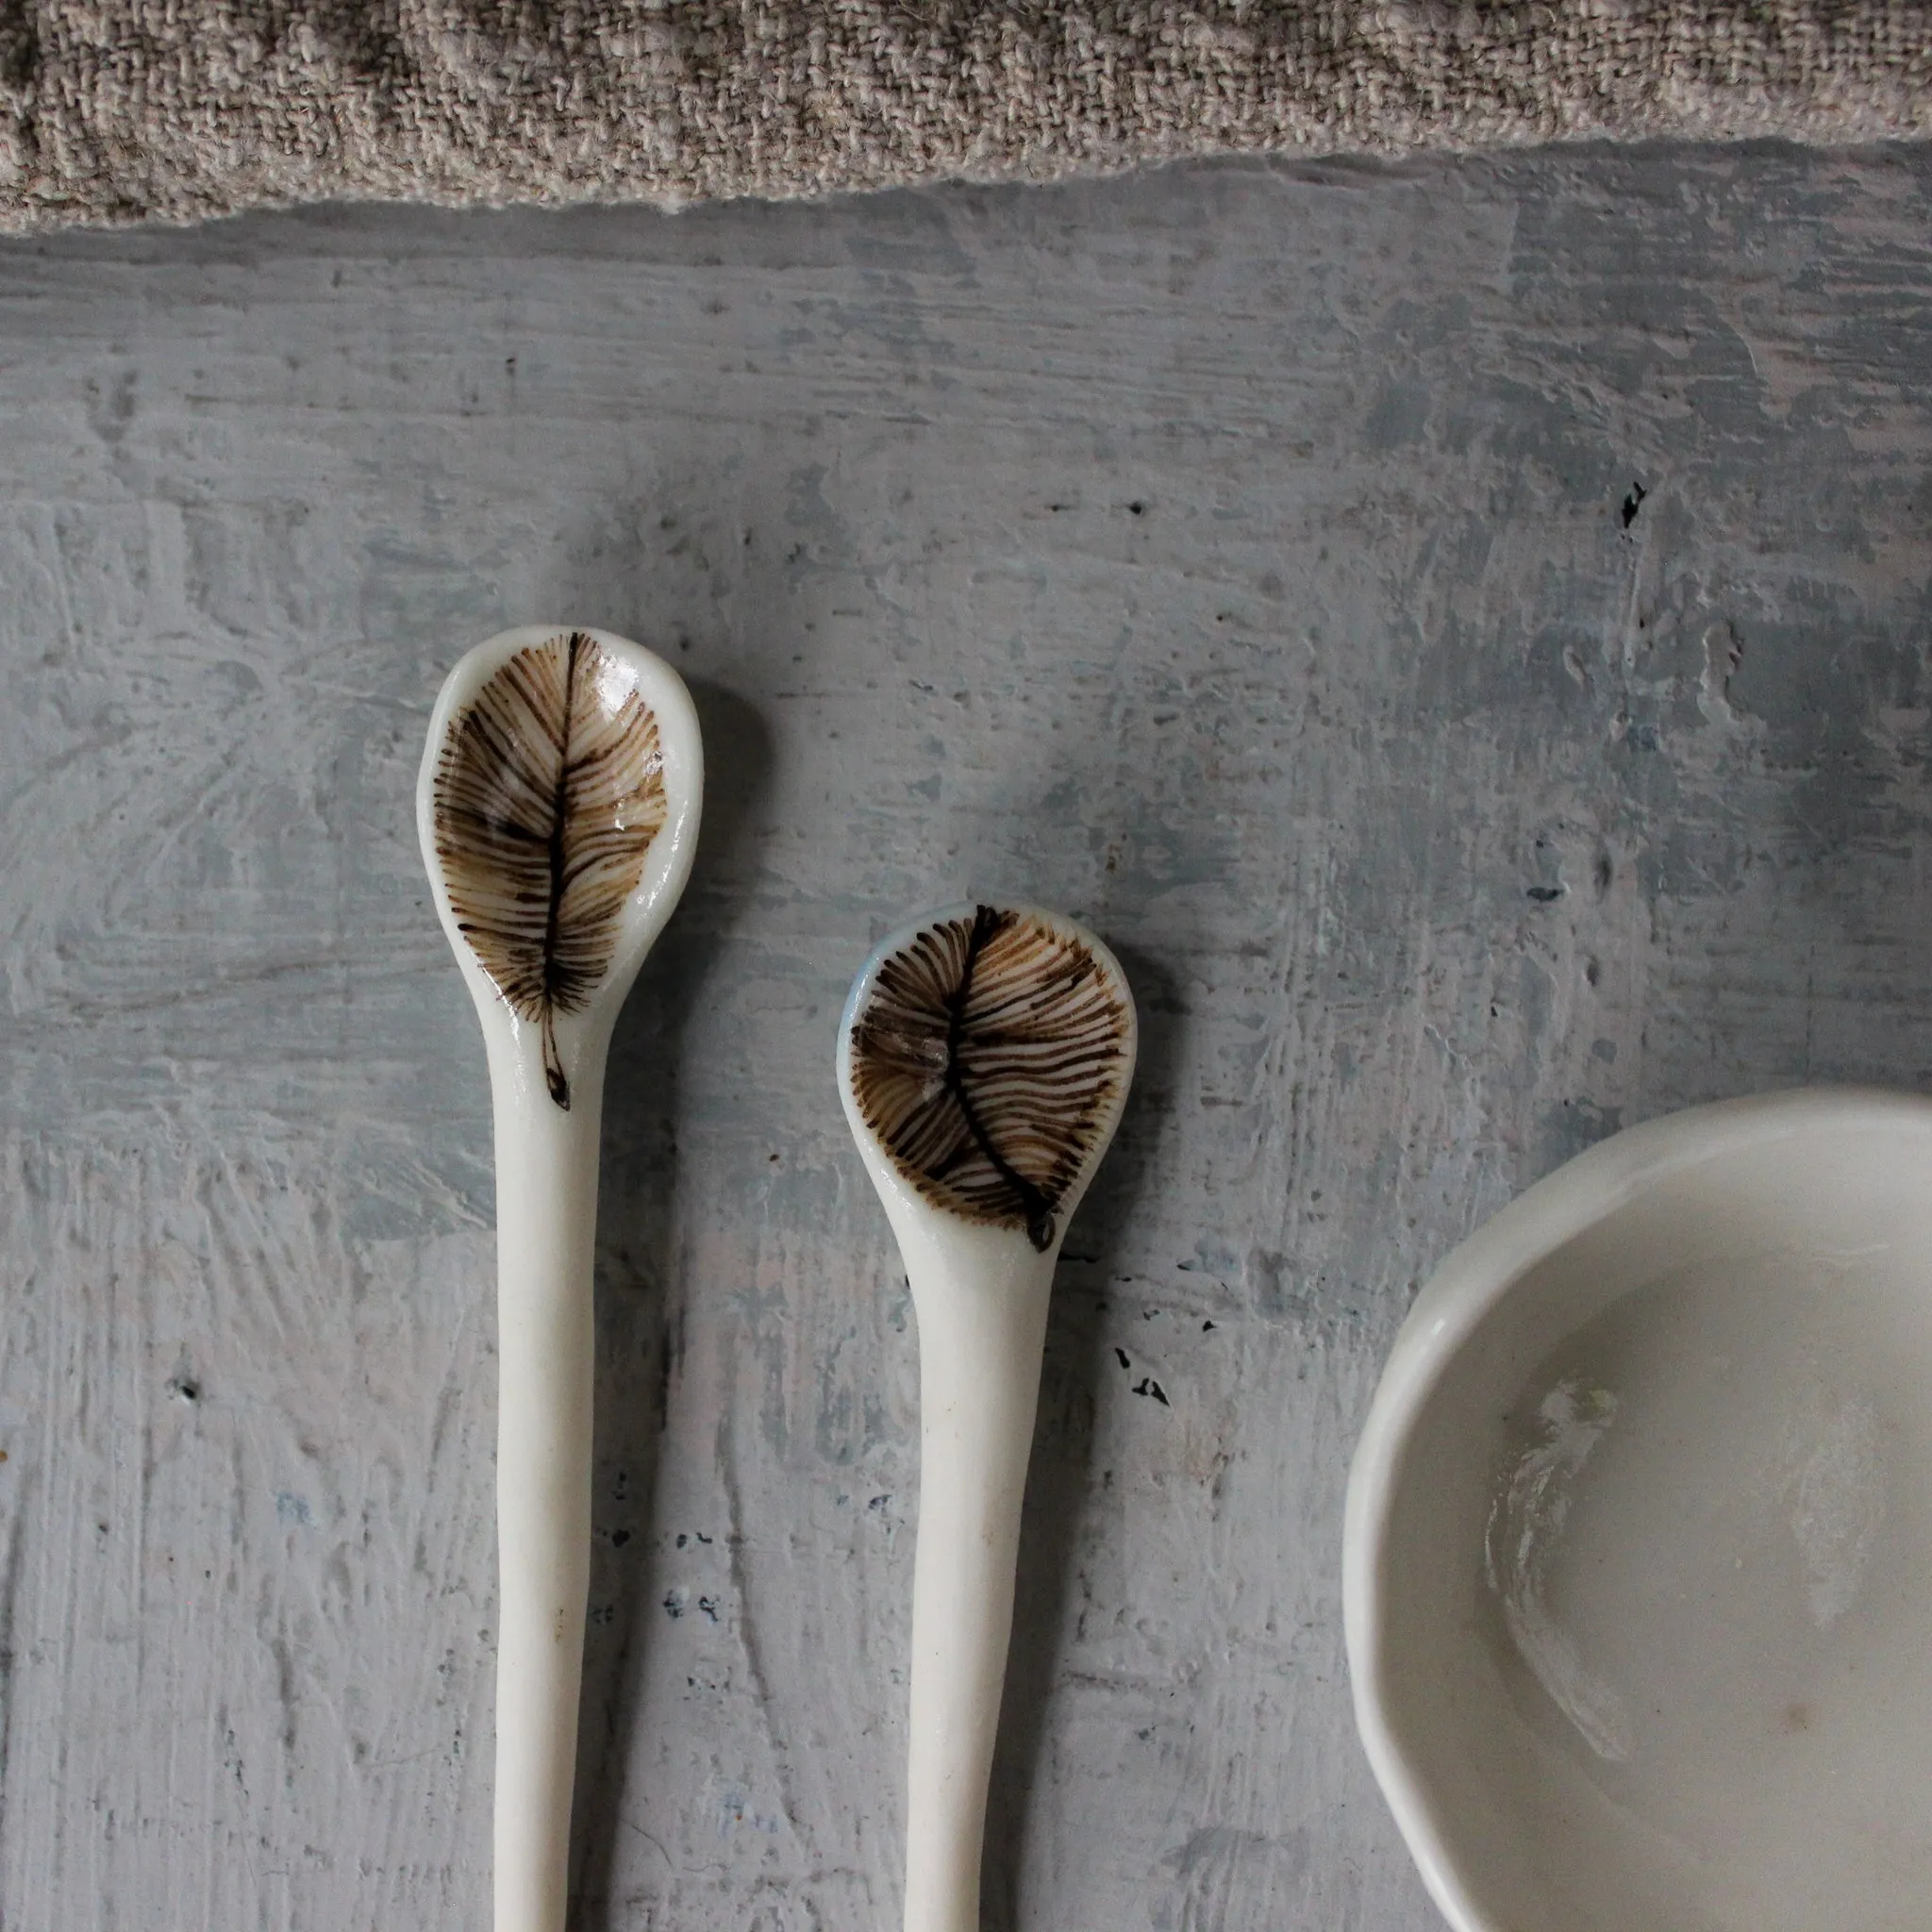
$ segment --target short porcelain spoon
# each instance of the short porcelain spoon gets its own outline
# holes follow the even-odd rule
[[[1034,908],[964,906],[927,915],[887,938],[859,974],[841,1021],[837,1064],[846,1115],[901,1249],[919,1324],[922,1413],[920,1512],[913,1594],[905,1932],[978,1932],[979,1878],[987,1794],[1010,1633],[1018,1542],[1052,1277],[1067,1224],[1116,1129],[1134,1066],[1137,1019],[1125,979],[1108,950],[1073,922]]]
[[[567,1906],[571,1808],[591,1538],[593,1246],[604,1068],[615,1020],[646,953],[674,908],[689,875],[699,824],[703,757],[695,711],[677,674],[639,645],[603,631],[535,626],[508,631],[470,651],[448,675],[434,710],[418,786],[418,830],[439,912],[483,1024],[492,1090],[499,1270],[499,1406],[497,1479],[500,1590],[494,1812],[494,1932],[562,1932]]]

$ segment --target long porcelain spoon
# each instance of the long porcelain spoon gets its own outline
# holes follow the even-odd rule
[[[562,1932],[567,1908],[571,1810],[591,1536],[592,1272],[600,1123],[606,1058],[617,1015],[648,949],[673,910],[690,874],[700,817],[703,749],[690,695],[675,672],[639,645],[603,631],[534,626],[508,631],[470,651],[448,675],[436,704],[418,785],[418,830],[439,912],[483,1024],[492,1090],[499,1269],[499,1406],[497,1479],[500,1592],[494,1813],[494,1932]]]
[[[1011,1625],[1017,1549],[1052,1277],[1066,1226],[1117,1127],[1134,1065],[1137,1017],[1122,969],[1099,941],[1069,920],[1033,908],[977,906],[932,912],[886,939],[858,977],[841,1020],[837,1063],[845,1113],[900,1246],[919,1324],[922,1419],[920,1512],[913,1592],[905,1932],[978,1932],[979,1877],[987,1796]]]

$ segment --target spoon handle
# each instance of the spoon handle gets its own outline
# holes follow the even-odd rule
[[[570,1832],[591,1537],[593,1352],[592,1286],[601,1077],[578,1078],[571,1110],[563,1112],[517,1071],[494,1083],[499,1278],[499,1408],[497,1465],[499,1597],[494,1821],[494,1932],[563,1932],[568,1900]]]
[[[1037,1404],[1052,1270],[1051,1258],[1028,1255],[1016,1264],[962,1267],[908,1259],[919,1333],[922,1399],[920,1507],[913,1591],[905,1932],[978,1932],[979,1880],[986,1806],[1010,1634],[1022,1507]]]

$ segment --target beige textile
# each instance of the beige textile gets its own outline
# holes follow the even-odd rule
[[[1700,5],[1638,0],[1443,5],[1422,0],[1140,0],[1140,4],[941,0],[0,0],[0,227],[197,217],[264,204],[379,198],[455,204],[805,195],[943,178],[1042,179],[1194,155],[1463,149],[1589,138],[1783,138],[1847,144],[1932,132],[1932,0],[1781,0]]]

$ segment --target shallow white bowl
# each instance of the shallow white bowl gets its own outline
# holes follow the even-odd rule
[[[1441,1265],[1400,1331],[1354,1462],[1346,1515],[1344,1603],[1357,1723],[1376,1774],[1434,1897],[1457,1932],[1925,1932],[1932,1924],[1932,1102],[1864,1091],[1813,1091],[1695,1109],[1617,1135],[1528,1191]]]

